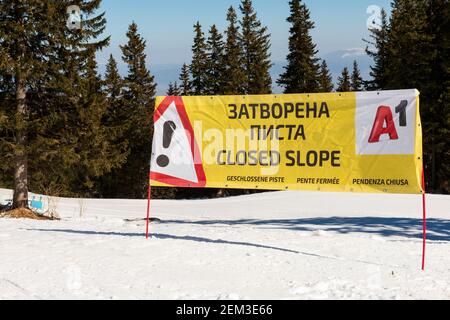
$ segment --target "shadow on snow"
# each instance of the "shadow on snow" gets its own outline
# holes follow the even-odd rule
[[[281,251],[291,253],[302,254],[306,254],[298,251],[287,249],[271,246],[256,244],[245,242],[239,242],[223,240],[219,239],[215,240],[207,238],[190,236],[179,236],[164,234],[152,233],[150,237],[165,240],[178,240],[198,242],[203,243],[224,244],[229,245],[246,246]],[[144,237],[143,233],[130,233],[112,232],[90,231],[77,230],[61,229],[25,229],[28,231],[46,232],[55,233],[61,233],[81,235],[104,236],[129,237],[137,237],[142,238]],[[314,254],[307,254],[310,255],[315,256]]]
[[[281,219],[260,220],[254,219],[228,220],[208,220],[200,221],[178,220],[163,220],[161,224],[188,225],[211,226],[249,226],[258,227],[262,229],[278,229],[305,232],[312,232],[320,230],[332,233],[343,234],[359,233],[385,237],[400,237],[418,240],[422,240],[422,219],[377,217],[332,217],[328,218]],[[210,243],[227,244],[256,247],[276,250],[294,253],[300,253],[300,252],[292,250],[244,242],[235,242],[223,240],[215,240],[206,238],[190,236],[179,236],[163,234],[152,234],[152,236],[161,239],[181,240]],[[431,241],[450,242],[450,220],[438,219],[427,219],[427,239]],[[57,229],[30,229],[27,231],[55,232],[88,235],[120,236],[127,237],[142,237],[143,233],[127,233],[71,230]]]
[[[212,220],[200,221],[166,220],[162,222],[165,224],[187,224],[211,226],[216,225],[222,225],[237,226],[241,225],[258,226],[265,229],[282,229],[294,231],[312,232],[319,230],[341,234],[345,234],[360,233],[385,237],[400,237],[422,240],[422,219],[402,218],[374,217],[331,217],[329,218],[280,219],[260,220]],[[450,220],[436,219],[427,219],[427,240],[434,241],[450,242]]]
[[[359,233],[385,237],[398,237],[422,241],[422,219],[375,217],[331,217],[326,218],[284,219],[256,220],[251,219],[233,220],[211,220],[199,221],[177,220],[163,220],[162,224],[211,226],[249,226],[272,230],[276,229],[305,232],[312,232],[321,230],[332,233],[343,234]],[[180,236],[156,233],[152,233],[152,238],[164,240],[175,240],[214,244],[232,245],[272,250],[294,254],[298,254],[322,259],[341,260],[337,257],[329,256],[313,253],[294,250],[273,246],[241,241],[233,241],[192,236]],[[428,219],[427,223],[428,229],[428,241],[450,242],[450,220],[438,219]],[[127,237],[133,237],[144,238],[143,233],[134,233],[61,229],[26,229],[32,231],[52,233],[61,233],[79,235]],[[349,259],[359,263],[378,265],[378,263],[367,261]],[[398,238],[391,241],[404,241]]]
[[[185,236],[178,236],[165,234],[153,233],[152,238],[164,240],[174,240],[189,241],[201,243],[218,244],[241,246],[263,249],[274,250],[287,253],[297,254],[321,259],[334,260],[342,260],[342,258],[332,256],[328,256],[314,253],[294,250],[278,247],[258,244],[246,242],[230,241],[219,239],[215,240],[203,237]],[[26,231],[30,231],[52,233],[61,233],[79,235],[105,236],[128,237],[137,237],[142,238],[144,237],[143,233],[133,233],[111,232],[90,231],[63,229],[26,229]],[[350,258],[345,259],[347,260],[365,264],[376,265],[381,265],[381,264],[369,261]]]

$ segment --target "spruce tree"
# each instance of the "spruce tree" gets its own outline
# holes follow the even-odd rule
[[[445,66],[448,60],[449,52],[445,47],[448,43],[448,18],[445,17],[448,12],[448,1],[429,1],[395,0],[393,4],[392,13],[390,24],[388,50],[388,89],[394,89],[417,88],[421,93],[421,111],[424,133],[424,154],[426,178],[428,190],[442,192],[448,192],[448,182],[449,177],[448,170],[448,144],[444,138],[449,133],[448,108],[445,98],[448,89],[447,85],[448,73]]]
[[[199,22],[194,25],[195,33],[194,43],[192,47],[192,55],[193,53],[192,61],[190,67],[190,71],[192,79],[191,82],[191,87],[192,95],[203,95],[207,94],[207,69],[208,67],[207,62],[208,58],[207,53],[207,48],[203,31],[201,26]]]
[[[118,175],[116,170],[120,169],[124,164],[129,155],[128,141],[125,135],[128,129],[126,122],[123,120],[127,118],[127,111],[123,106],[123,91],[124,82],[118,71],[117,62],[111,54],[106,67],[105,78],[103,82],[103,92],[105,93],[107,102],[107,110],[106,115],[102,118],[103,126],[107,132],[107,140],[113,147],[115,151],[122,155],[121,161],[115,170],[104,175],[99,179],[99,191],[102,197],[113,197],[118,194],[117,187],[121,185]]]
[[[317,92],[320,90],[319,79],[320,72],[319,59],[316,57],[317,53],[316,46],[313,42],[310,32],[314,28],[314,24],[311,20],[309,10],[301,0],[292,0],[289,2],[291,14],[287,20],[291,25],[289,43],[289,53],[287,57],[287,65],[284,73],[280,75],[280,79],[276,82],[285,88],[284,93],[294,93]]]
[[[117,134],[114,135],[118,136],[124,135],[123,120],[126,116],[126,112],[123,107],[123,98],[124,82],[122,78],[119,73],[116,60],[111,54],[106,67],[105,78],[103,82],[103,90],[106,95],[107,102],[108,106],[106,116],[104,117],[105,125],[110,127],[114,127]]]
[[[10,77],[11,83],[10,92],[5,92],[11,99],[10,108],[14,108],[14,112],[2,114],[3,122],[9,129],[11,135],[7,141],[3,140],[3,148],[8,144],[6,157],[11,159],[13,163],[12,168],[14,172],[13,180],[14,189],[13,204],[14,208],[21,208],[28,207],[28,153],[29,134],[28,130],[30,111],[28,102],[29,94],[29,86],[32,81],[36,81],[38,77],[42,76],[44,65],[42,57],[44,55],[41,50],[46,52],[48,48],[39,43],[43,37],[39,32],[48,33],[48,29],[45,9],[36,1],[21,2],[6,0],[0,2],[0,37],[2,62],[0,62],[3,73],[1,78]],[[5,126],[1,129],[5,132]],[[3,100],[1,104],[6,104]]]
[[[243,54],[243,62],[245,77],[245,93],[250,94],[268,94],[272,92],[272,79],[270,73],[272,65],[270,58],[270,36],[267,27],[262,26],[252,5],[252,0],[242,0],[240,7],[242,15],[242,19],[240,23],[241,28],[240,43]]]
[[[441,193],[450,193],[450,141],[448,138],[450,135],[450,106],[448,102],[450,99],[450,65],[449,61],[450,51],[450,5],[448,1],[444,0],[431,0],[424,3],[425,7],[427,19],[427,24],[426,31],[429,37],[429,44],[425,43],[426,49],[430,51],[428,58],[432,58],[430,62],[429,77],[427,82],[418,87],[421,93],[421,105],[425,142],[424,141],[428,190]],[[428,69],[423,71],[427,73]]]
[[[225,69],[223,75],[223,93],[227,95],[237,95],[246,93],[245,86],[245,73],[243,67],[242,51],[239,42],[240,36],[236,10],[231,6],[228,10],[227,16],[228,26],[226,33],[226,42],[224,52],[224,61]]]
[[[123,80],[120,75],[118,69],[117,63],[112,54],[110,57],[106,66],[106,70],[104,84],[105,90],[110,100],[110,105],[115,104],[116,99],[122,99],[123,89]]]
[[[101,137],[97,120],[104,109],[101,99],[97,102],[89,99],[91,92],[97,88],[92,81],[87,80],[87,71],[94,66],[89,58],[95,52],[108,44],[109,38],[100,40],[106,21],[103,14],[97,15],[96,10],[100,7],[101,0],[84,1],[79,3],[84,18],[81,30],[69,30],[65,27],[67,19],[66,9],[70,5],[69,1],[44,2],[32,0],[21,2],[5,0],[0,2],[0,35],[2,62],[2,68],[13,84],[9,89],[8,96],[15,96],[14,113],[10,112],[2,119],[14,139],[9,136],[6,141],[7,151],[5,158],[11,158],[14,172],[14,208],[28,207],[28,190],[30,186],[38,192],[49,188],[62,189],[67,193],[81,189],[91,191],[93,179],[109,168],[107,148],[100,148],[96,141],[88,141],[85,137],[95,131]],[[85,123],[89,126],[81,133],[85,136],[78,135],[80,123]],[[94,150],[88,157],[86,151],[90,148]],[[83,170],[86,165],[90,170]],[[83,106],[91,111],[83,110]],[[82,186],[76,184],[81,182]]]
[[[345,67],[342,72],[340,77],[339,75],[338,79],[337,88],[337,92],[350,92],[351,90],[351,80],[348,68],[346,67]]]
[[[59,57],[57,64],[48,66],[50,70],[57,65],[67,74],[49,72],[47,76],[55,78],[40,83],[41,92],[33,91],[30,101],[30,106],[34,109],[40,108],[41,115],[32,119],[30,132],[33,137],[29,150],[30,156],[30,186],[39,193],[75,197],[93,197],[100,196],[99,191],[98,179],[123,162],[124,156],[118,148],[110,141],[111,131],[103,122],[107,114],[107,101],[106,96],[102,90],[102,82],[97,73],[97,64],[95,60],[95,47],[90,47],[79,57],[64,54]]]
[[[450,22],[450,6],[448,0],[435,0],[430,2],[428,11],[429,19],[429,32],[436,35],[433,40],[433,44],[437,52],[436,59],[432,65],[432,77],[435,85],[433,89],[432,99],[437,102],[433,105],[432,112],[435,123],[435,129],[436,139],[434,139],[435,145],[434,169],[435,175],[432,186],[434,190],[441,193],[450,194],[450,139],[447,139],[450,135],[450,97],[450,58]]]
[[[449,83],[450,79],[448,63],[449,49],[449,13],[450,7],[447,0],[414,1],[410,0],[393,0],[392,5],[392,14],[389,22],[384,11],[380,30],[372,30],[371,41],[366,41],[374,48],[367,50],[368,54],[374,58],[374,64],[371,75],[373,80],[369,82],[370,89],[400,89],[415,88],[420,91],[422,125],[424,134],[424,151],[425,171],[428,191],[432,191],[450,193],[450,169],[449,165],[450,161],[450,144],[446,138],[450,132],[450,109],[447,102],[449,98]]]
[[[433,58],[430,62],[430,75],[427,83],[418,88],[421,92],[421,106],[424,132],[425,136],[426,168],[428,186],[428,190],[446,194],[450,193],[450,141],[448,138],[450,134],[450,106],[448,102],[450,98],[450,64],[449,60],[450,52],[450,5],[448,1],[442,0],[433,0],[425,2],[427,19],[427,26],[426,31],[430,38],[428,50],[436,54],[429,54]]]
[[[115,128],[104,121],[108,115],[108,99],[102,88],[102,82],[97,71],[97,63],[95,59],[95,51],[89,48],[89,55],[87,59],[85,74],[82,73],[81,84],[79,93],[81,97],[76,106],[76,123],[73,123],[74,131],[68,133],[75,136],[76,142],[74,149],[76,154],[77,164],[73,169],[72,189],[77,196],[88,197],[100,197],[98,179],[104,175],[121,166],[125,161],[126,157],[125,150],[119,147],[112,138],[116,136]]]
[[[176,96],[181,96],[181,90],[179,86],[177,81],[174,82],[173,95]]]
[[[363,40],[373,48],[366,47],[366,53],[373,58],[374,64],[371,68],[370,76],[373,78],[369,81],[367,81],[367,87],[371,90],[382,90],[387,88],[389,80],[387,67],[388,69],[389,54],[388,50],[389,38],[389,24],[386,11],[383,9],[381,13],[381,24],[375,28],[369,29],[371,40]]]
[[[189,67],[187,64],[183,64],[180,75],[179,79],[180,81],[180,95],[184,96],[188,96],[191,95],[191,84]]]
[[[420,88],[426,96],[432,85],[431,76],[432,66],[433,62],[436,58],[437,53],[432,44],[435,35],[431,34],[428,30],[427,6],[426,1],[402,0],[394,0],[389,32],[389,39],[388,48],[387,87],[391,89]]]
[[[356,60],[355,60],[353,64],[353,69],[351,77],[351,91],[357,92],[359,91],[363,91],[364,89],[364,81],[361,76],[361,72],[360,71],[359,66]]]
[[[334,86],[332,76],[329,71],[328,66],[325,60],[323,60],[321,64],[321,66],[319,74],[319,88],[320,92],[332,92],[334,88]]]
[[[167,96],[173,96],[174,86],[172,82],[170,82],[168,86],[168,88],[167,93],[166,91]]]
[[[121,47],[123,61],[128,65],[128,73],[124,80],[124,84],[123,105],[127,113],[127,117],[123,119],[127,126],[126,136],[129,144],[129,156],[126,163],[118,173],[121,183],[117,197],[141,198],[145,198],[147,194],[149,168],[151,152],[153,125],[154,98],[156,90],[156,85],[152,76],[146,65],[146,42],[139,33],[137,24],[132,22],[127,33],[128,42]]]
[[[225,67],[224,62],[224,47],[223,38],[221,34],[217,28],[214,24],[209,31],[209,36],[207,42],[207,61],[206,63],[205,94],[210,95],[218,95],[223,94],[223,89],[224,85],[222,79],[223,81]]]
[[[71,30],[69,34],[62,34],[67,40],[65,47],[70,48],[69,51],[61,50],[64,46],[59,47],[52,63],[48,64],[47,68],[54,77],[46,86],[49,93],[47,107],[58,106],[61,118],[56,122],[52,122],[50,118],[40,120],[39,130],[45,129],[45,133],[40,135],[54,138],[46,140],[39,139],[38,148],[33,151],[41,157],[48,157],[44,163],[33,163],[34,174],[31,181],[34,189],[45,191],[55,189],[59,190],[65,195],[77,197],[81,196],[86,197],[99,196],[99,188],[97,184],[99,177],[117,167],[122,163],[124,157],[109,139],[111,132],[103,122],[107,115],[108,103],[102,87],[102,82],[97,71],[96,52],[109,44],[109,38],[89,44],[79,36],[83,33],[86,38],[98,39],[103,32],[106,24],[105,14],[95,15],[90,19],[87,18],[89,14],[94,15],[101,1],[93,1],[81,7],[83,14],[82,30]],[[54,149],[57,140],[60,158],[54,156]],[[61,12],[66,12],[66,7],[60,6]],[[51,175],[46,174],[50,170],[54,173]],[[78,46],[72,43],[79,42]]]
[[[173,83],[169,83],[169,87],[167,92],[167,96],[180,96],[180,89],[177,82],[176,81]]]

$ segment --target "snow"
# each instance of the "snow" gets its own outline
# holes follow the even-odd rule
[[[450,196],[428,196],[429,234],[426,272],[421,271],[421,196],[291,192],[277,192],[225,199],[190,201],[152,201],[152,216],[162,220],[151,225],[151,240],[144,237],[145,227],[146,201],[124,200],[96,200],[52,199],[62,217],[61,221],[0,220],[0,299],[304,299],[450,299]],[[11,191],[0,189],[0,202],[11,198]]]

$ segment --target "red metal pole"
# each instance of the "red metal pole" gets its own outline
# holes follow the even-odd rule
[[[422,270],[425,271],[426,253],[427,232],[427,222],[426,203],[425,178],[424,169],[422,172],[422,187],[423,191],[422,195],[423,215],[423,244],[422,265]]]
[[[150,175],[149,173],[148,188],[148,197],[147,212],[146,229],[146,239],[149,239],[149,231],[150,215],[150,211],[151,193],[151,184]]]

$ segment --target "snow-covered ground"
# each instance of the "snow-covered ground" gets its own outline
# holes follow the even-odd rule
[[[163,222],[151,225],[152,239],[145,240],[145,225],[146,201],[116,200],[89,200],[57,199],[54,203],[63,220],[50,222],[0,219],[0,299],[254,299],[450,299],[450,196],[428,196],[429,234],[426,272],[421,272],[421,200],[420,196],[278,192],[226,199],[194,201],[152,201],[152,214]],[[0,201],[11,197],[11,191],[0,190]]]

